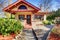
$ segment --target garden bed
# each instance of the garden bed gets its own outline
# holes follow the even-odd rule
[[[60,40],[60,36],[56,34],[52,33],[51,32],[49,37],[48,40]]]
[[[13,19],[2,19],[4,18],[0,19],[0,40],[13,40],[16,36],[16,35],[20,34],[23,29],[23,26],[20,21]]]
[[[55,25],[55,26],[51,31],[48,36],[47,40],[60,40],[60,23],[59,25]]]
[[[15,33],[14,35],[4,36],[0,35],[0,40],[13,40],[15,36]]]

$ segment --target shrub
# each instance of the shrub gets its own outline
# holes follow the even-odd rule
[[[43,21],[43,24],[48,25],[54,24],[54,21],[50,21],[46,20],[47,21]]]
[[[0,34],[5,35],[10,35],[11,33],[18,34],[23,28],[23,27],[20,21],[12,19],[0,19]]]
[[[56,27],[54,28],[53,28],[51,32],[60,36],[60,27]]]
[[[55,24],[60,24],[60,20],[55,22],[57,23]]]
[[[52,15],[47,16],[47,20],[54,20],[55,19],[55,15],[54,14],[50,14]]]

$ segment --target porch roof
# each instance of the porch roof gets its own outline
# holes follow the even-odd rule
[[[19,0],[15,2],[16,3],[11,4],[3,9],[3,10],[7,12],[11,12],[11,9],[17,6],[22,2],[29,6],[37,11],[41,10],[37,7],[28,2],[24,0]],[[20,9],[20,11],[21,11],[21,10]]]
[[[49,12],[44,12],[38,11],[40,12],[35,13],[35,15],[42,15],[49,14]]]

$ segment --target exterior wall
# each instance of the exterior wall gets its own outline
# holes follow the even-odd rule
[[[32,17],[32,12],[17,12],[15,15],[15,19],[17,19],[18,21],[19,17],[17,16],[21,15],[25,15],[25,19],[27,15],[31,15]]]
[[[12,9],[13,10],[18,10],[18,9],[20,5],[25,5],[26,6],[28,10],[34,10],[34,9],[23,3]]]
[[[31,15],[31,21],[37,20],[39,19],[34,19],[34,15],[33,12],[16,12],[15,17],[15,19],[19,20],[19,17],[17,16],[21,15],[25,15],[25,19],[27,15]],[[10,18],[11,17],[11,13],[5,12],[6,18]],[[44,14],[46,15],[43,15],[44,19],[45,22],[46,18],[48,15]]]
[[[7,12],[4,12],[5,18],[11,18],[11,13]],[[15,15],[12,14],[12,18],[15,18]]]
[[[16,7],[11,10],[18,10],[18,8]]]
[[[10,18],[11,17],[11,13],[7,12],[5,12],[5,14],[6,18]]]
[[[19,17],[17,16],[21,15],[25,15],[25,19],[27,15],[31,15],[31,21],[37,20],[39,19],[34,19],[34,15],[33,12],[16,12],[15,17],[15,19],[19,20]],[[10,18],[11,17],[11,13],[5,12],[5,14],[6,18]],[[45,14],[43,16],[45,22],[47,16],[49,16]]]

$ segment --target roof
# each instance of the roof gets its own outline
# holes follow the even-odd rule
[[[37,11],[39,12],[35,13],[35,15],[40,15],[49,14],[49,12],[45,12]]]
[[[12,4],[11,4],[3,9],[4,11],[9,10],[10,10],[18,5],[22,2],[33,8],[38,11],[41,10],[39,8],[26,1],[24,0],[19,0],[17,1]]]

